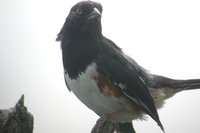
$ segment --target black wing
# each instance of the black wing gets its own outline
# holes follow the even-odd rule
[[[139,75],[137,72],[137,64],[134,64],[129,61],[128,60],[127,56],[125,56],[121,50],[117,49],[115,44],[109,40],[109,41],[105,38],[103,38],[100,43],[100,54],[98,57],[97,61],[98,71],[99,71],[105,75],[111,82],[115,86],[119,88],[127,97],[128,98],[138,105],[149,115],[156,121],[161,128],[163,130],[164,130],[159,118],[153,99],[150,94],[150,93],[143,80]]]

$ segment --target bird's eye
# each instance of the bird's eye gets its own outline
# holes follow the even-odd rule
[[[77,8],[76,10],[76,14],[81,15],[82,15],[83,11],[81,8]]]

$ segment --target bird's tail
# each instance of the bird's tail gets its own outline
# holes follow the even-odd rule
[[[173,96],[177,93],[181,91],[186,90],[200,89],[200,79],[196,79],[182,80],[178,80],[172,79],[165,77],[156,75],[152,75],[152,78],[153,76],[150,86],[149,84],[150,91],[154,100],[154,102],[157,108],[161,108],[163,106],[164,102],[164,100],[169,98]]]
[[[200,79],[196,79],[182,80],[177,80],[168,78],[161,76],[154,75],[153,77],[153,81],[155,85],[156,88],[165,88],[174,89],[176,90],[177,88],[177,91],[186,90],[196,89],[200,89]]]

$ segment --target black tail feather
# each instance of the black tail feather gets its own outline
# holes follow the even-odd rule
[[[176,80],[161,76],[155,75],[153,77],[153,81],[156,88],[167,88],[176,89],[185,90],[196,89],[200,89],[200,79],[196,79],[180,80]]]

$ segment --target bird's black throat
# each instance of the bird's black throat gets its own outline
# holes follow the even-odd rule
[[[69,77],[74,79],[77,78],[80,73],[85,71],[88,65],[95,61],[96,58],[99,52],[97,40],[93,38],[82,37],[85,39],[69,40],[64,40],[61,42],[65,44],[63,46],[62,44],[62,49],[63,63],[65,71],[68,73]]]

